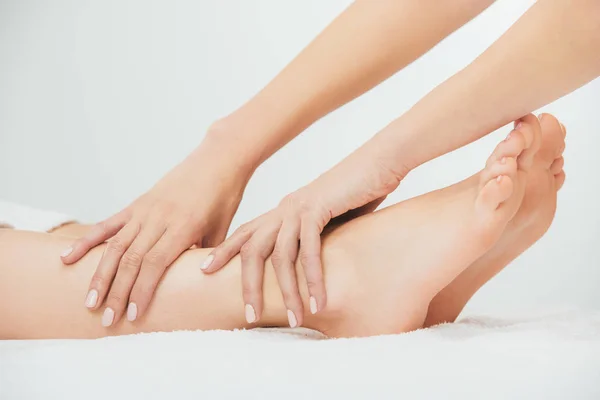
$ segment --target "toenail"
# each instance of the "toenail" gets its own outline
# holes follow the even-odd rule
[[[501,182],[501,181],[503,177],[504,176],[500,175],[496,178],[496,180],[498,183]]]
[[[538,116],[538,118],[541,122],[545,114],[544,113],[540,113]]]
[[[563,134],[566,134],[566,130],[565,126],[561,123],[560,124]]]
[[[508,134],[505,140],[505,141],[509,141],[511,137],[512,132]]]
[[[516,125],[515,130],[516,130],[520,129],[522,126],[522,122],[520,122]]]
[[[500,161],[501,164],[506,164],[506,157],[502,157],[502,159]]]

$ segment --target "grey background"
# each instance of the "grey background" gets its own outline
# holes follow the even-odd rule
[[[84,221],[96,221],[118,211],[147,189],[197,145],[211,122],[235,109],[260,89],[350,2],[345,0],[275,1],[154,1],[0,0],[0,199],[67,212]],[[600,188],[599,171],[600,80],[596,80],[578,91],[546,107],[542,111],[555,113],[568,127],[566,158],[567,181],[559,196],[559,208],[553,225],[545,237],[478,293],[468,308],[475,312],[513,312],[524,308],[599,307]],[[232,228],[273,207],[286,194],[318,176],[407,109],[431,89],[470,62],[507,29],[534,1],[505,0],[498,3],[409,67],[369,93],[315,124],[296,140],[265,163],[252,178]],[[509,131],[506,127],[473,144],[434,161],[412,172],[385,204],[393,203],[455,182],[477,171],[498,141]]]

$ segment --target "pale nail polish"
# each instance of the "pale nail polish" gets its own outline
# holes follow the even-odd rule
[[[98,293],[97,290],[93,289],[88,292],[88,293],[86,297],[85,304],[86,307],[91,308],[95,307],[97,302],[98,297]]]
[[[103,314],[101,322],[103,327],[108,327],[112,325],[114,317],[114,311],[110,308],[106,308]]]
[[[297,325],[297,320],[294,314],[291,310],[288,310],[287,312],[289,324],[291,328],[295,328]]]
[[[502,175],[501,175],[497,177],[496,180],[497,182],[501,182],[501,181],[503,177]]]
[[[311,296],[309,300],[310,308],[310,310],[312,314],[316,314],[318,310],[317,303],[315,297]]]
[[[128,321],[132,322],[135,321],[135,320],[137,316],[137,307],[136,303],[132,302],[130,303],[129,303],[127,311],[127,317]]]
[[[201,266],[200,268],[203,270],[205,270],[210,266],[214,259],[215,258],[214,255],[209,255],[205,260]]]
[[[66,257],[72,253],[73,249],[72,247],[68,247],[68,248],[64,250],[61,254],[61,257]]]
[[[245,307],[245,317],[248,323],[254,323],[256,320],[256,316],[255,311],[252,305],[248,304],[246,304]]]

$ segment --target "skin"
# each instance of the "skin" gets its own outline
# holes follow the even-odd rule
[[[135,304],[141,316],[147,307],[157,282],[168,264],[184,249],[195,243],[199,245],[218,243],[230,222],[249,176],[260,163],[316,120],[375,85],[426,51],[438,41],[487,7],[492,1],[375,1],[356,1],[261,92],[237,111],[212,126],[204,144],[177,169],[127,209],[97,226],[90,235],[75,242],[63,260],[67,264],[75,262],[95,245],[110,238],[109,247],[90,286],[100,292],[99,302],[107,298],[107,307],[120,319],[128,303]],[[592,0],[540,0],[504,35],[473,63],[434,90],[407,113],[391,124],[342,162],[307,186],[287,196],[276,209],[244,225],[207,257],[204,264],[207,274],[220,269],[236,254],[241,253],[245,304],[251,306],[259,319],[262,312],[262,272],[265,259],[272,253],[278,279],[287,307],[301,324],[304,312],[295,275],[295,258],[299,257],[306,274],[312,312],[322,311],[327,301],[322,275],[319,235],[331,218],[379,201],[397,187],[406,174],[420,164],[472,141],[512,120],[577,88],[600,74],[600,57],[596,50],[600,45],[599,2]],[[233,154],[242,178],[233,173],[227,160],[215,160],[215,155]],[[198,176],[197,170],[214,170],[212,176]]]
[[[430,160],[467,144],[536,109],[578,88],[600,75],[600,2],[593,0],[539,0],[500,38],[471,64],[433,90],[406,113],[390,124],[355,152],[311,183],[286,197],[278,207],[246,224],[213,251],[214,259],[207,272],[217,271],[232,256],[240,252],[248,260],[259,260],[272,253],[276,262],[278,278],[288,309],[299,316],[303,314],[302,304],[299,300],[297,282],[293,280],[295,256],[299,256],[312,289],[321,287],[319,234],[330,218],[387,195],[396,188],[409,171]],[[260,263],[248,261],[244,266],[249,287],[258,296],[261,270]],[[314,311],[321,310],[318,299]]]
[[[557,190],[564,179],[560,154],[564,147],[563,134],[556,120],[549,116],[539,126],[536,119],[528,116],[525,122],[498,146],[481,172],[455,185],[401,203],[328,229],[323,241],[324,268],[331,306],[319,314],[306,316],[305,325],[333,337],[364,336],[409,331],[430,324],[429,314],[440,315],[444,310],[433,304],[437,296],[472,269],[478,276],[496,271],[497,264],[485,265],[486,261],[494,261],[496,254],[516,252],[524,242],[532,243],[545,232],[552,218]],[[198,261],[208,254],[208,249],[189,250],[176,260],[157,288],[155,299],[145,315],[134,322],[120,321],[107,328],[100,327],[101,313],[87,311],[80,307],[80,289],[93,273],[106,245],[95,248],[73,266],[63,266],[56,256],[70,239],[62,235],[77,235],[85,232],[86,227],[73,225],[60,228],[52,234],[0,230],[0,301],[1,337],[13,339],[56,338],[88,338],[144,332],[186,329],[230,329],[260,326],[284,326],[288,318],[277,284],[272,263],[268,260],[265,266],[265,311],[259,323],[249,325],[241,310],[241,263],[237,257],[222,271],[213,275],[204,275],[197,272]],[[532,214],[524,207],[552,209],[552,213]],[[463,297],[478,286],[466,285]],[[307,304],[308,292],[302,291],[302,298]],[[305,283],[305,278],[299,270],[298,280]],[[525,221],[519,217],[523,213],[530,217]],[[399,244],[406,248],[401,252],[396,251]],[[445,307],[446,316],[453,310]],[[533,225],[537,236],[531,234]]]
[[[108,239],[108,247],[88,288],[99,292],[98,300],[115,312],[115,321],[121,318],[129,304],[135,304],[140,316],[145,313],[157,283],[169,264],[180,254],[191,246],[214,246],[222,242],[250,177],[258,166],[280,148],[317,120],[376,85],[420,56],[445,37],[477,15],[494,1],[490,0],[462,0],[456,1],[388,0],[382,1],[358,0],[351,5],[259,93],[239,109],[211,126],[199,148],[145,194],[125,209],[94,227],[86,236],[67,246],[62,259],[65,264],[73,264],[96,245]],[[262,309],[262,294],[253,290],[262,288],[262,279],[256,273],[257,262],[262,266],[266,255],[260,259],[244,257],[246,263],[253,262],[251,281],[245,280],[245,303],[254,304],[259,317]],[[323,308],[326,301],[323,282],[310,276],[310,282],[319,284],[312,289]],[[372,211],[375,207],[367,207],[362,211]]]

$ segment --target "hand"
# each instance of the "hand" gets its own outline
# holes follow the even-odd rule
[[[395,173],[381,163],[381,159],[365,147],[307,186],[289,195],[275,209],[238,228],[233,235],[211,252],[202,268],[207,273],[217,271],[236,255],[241,253],[243,292],[247,321],[252,324],[260,319],[263,306],[262,289],[265,260],[270,256],[283,295],[291,328],[302,325],[304,311],[296,277],[295,262],[298,257],[304,270],[308,286],[310,311],[314,314],[326,307],[326,292],[323,277],[320,253],[321,246],[320,235],[332,218],[348,219],[374,210],[388,194],[396,188],[404,175]]]
[[[90,284],[85,305],[91,309],[98,309],[106,298],[106,308],[102,320],[103,326],[110,326],[119,320],[127,307],[127,319],[132,321],[144,314],[160,279],[168,266],[184,251],[192,246],[214,246],[222,242],[237,209],[251,172],[228,157],[227,150],[217,149],[215,143],[205,139],[204,143],[182,163],[173,169],[150,190],[122,211],[93,227],[87,235],[74,242],[72,246],[63,253],[62,259],[65,264],[71,264],[82,258],[90,249],[107,240],[108,244]]]

